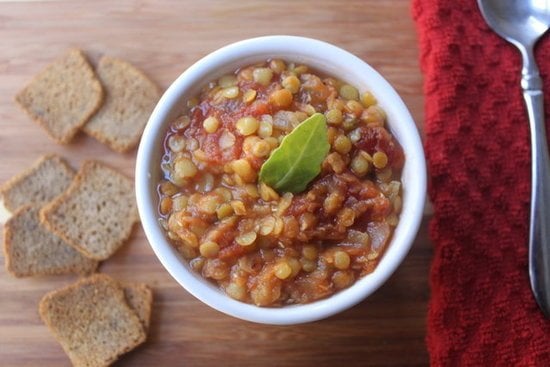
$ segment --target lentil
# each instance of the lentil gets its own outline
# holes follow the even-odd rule
[[[254,232],[248,232],[241,235],[237,236],[235,240],[239,245],[244,246],[248,246],[254,243],[258,235]]]
[[[281,262],[275,266],[275,276],[278,278],[283,280],[288,278],[292,273],[292,269],[288,263],[286,262]]]
[[[335,140],[333,146],[336,151],[341,154],[346,154],[350,152],[352,148],[352,144],[349,138],[345,135],[339,135]]]
[[[384,152],[378,151],[379,152],[375,152],[372,158],[373,158],[373,164],[376,168],[380,169],[385,168],[388,162],[388,158],[386,154]]]
[[[171,151],[174,152],[182,152],[185,147],[185,139],[182,137],[178,135],[172,135],[168,140],[168,145]]]
[[[259,126],[259,123],[257,119],[253,117],[243,117],[236,122],[236,128],[238,132],[242,135],[246,135],[244,136],[250,135],[256,132]]]
[[[364,107],[367,108],[373,105],[377,105],[377,101],[374,95],[370,92],[364,92],[361,97],[361,101]]]
[[[203,127],[207,133],[212,133],[216,132],[220,124],[219,120],[214,116],[209,116],[211,117],[206,118],[203,123]]]
[[[257,68],[253,70],[253,79],[255,82],[264,86],[267,86],[270,82],[274,73],[268,68]]]
[[[346,84],[340,88],[339,92],[340,96],[346,100],[358,100],[359,98],[359,94],[356,88],[350,85]]]
[[[286,70],[286,65],[284,61],[279,59],[274,59],[269,62],[269,66],[274,73],[280,74],[284,71]]]
[[[257,94],[256,90],[252,89],[248,89],[243,95],[243,102],[248,103],[249,103],[253,102],[257,95]]]
[[[266,157],[271,152],[271,148],[269,144],[265,141],[262,140],[255,143],[252,148],[252,153],[257,157]]]
[[[281,108],[285,108],[290,106],[293,100],[293,98],[292,94],[289,90],[285,89],[281,89],[274,92],[270,95],[270,102],[277,107]]]
[[[350,264],[350,258],[348,254],[346,252],[342,251],[336,251],[334,255],[334,263],[335,267],[341,270],[344,270],[348,268]]]
[[[262,119],[259,124],[258,131],[258,136],[262,138],[266,138],[271,137],[271,136],[273,132],[273,127],[271,122]]]
[[[235,86],[231,86],[233,87],[228,87],[223,89],[222,94],[225,98],[231,99],[236,98],[239,94],[239,88]]]
[[[300,87],[300,81],[296,76],[292,75],[290,75],[282,80],[282,87],[289,91],[293,94],[295,94],[299,91]]]
[[[352,159],[350,167],[351,169],[357,176],[362,177],[368,173],[369,169],[369,161],[362,154],[358,154]]]
[[[209,258],[213,258],[217,256],[219,252],[219,245],[215,242],[209,241],[201,244],[199,248],[200,254],[205,257]]]
[[[337,109],[332,109],[326,112],[327,123],[331,124],[338,124],[342,123],[343,119],[343,115],[341,110]]]
[[[181,158],[174,163],[174,172],[177,178],[178,177],[183,177],[181,178],[191,177],[195,176],[197,172],[197,169],[195,165],[190,159],[186,158]]]

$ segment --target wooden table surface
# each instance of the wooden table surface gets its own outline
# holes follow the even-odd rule
[[[66,157],[76,167],[86,158],[101,158],[133,178],[135,151],[118,155],[82,133],[68,146],[58,146],[14,104],[13,98],[17,91],[48,63],[72,46],[83,48],[95,63],[102,53],[124,58],[141,68],[164,89],[186,68],[204,55],[228,43],[256,36],[276,34],[302,35],[325,40],[350,51],[369,63],[385,76],[403,97],[420,128],[423,122],[423,103],[416,34],[410,14],[410,0],[312,1],[66,1],[0,1],[0,183],[5,181],[45,153],[56,152]],[[303,325],[282,327],[255,324],[232,318],[207,307],[183,290],[164,270],[150,248],[141,228],[135,230],[131,239],[115,256],[102,264],[100,270],[122,280],[145,281],[154,288],[155,301],[150,334],[146,343],[117,362],[119,366],[420,366],[428,364],[425,342],[425,320],[429,295],[428,272],[432,253],[425,219],[413,248],[404,263],[385,285],[368,299],[349,310],[325,320]],[[0,274],[0,366],[66,366],[71,364],[61,348],[41,321],[37,312],[38,301],[47,292],[73,282],[74,276],[14,279],[1,266]]]

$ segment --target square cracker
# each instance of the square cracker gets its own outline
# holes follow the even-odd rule
[[[123,290],[115,280],[104,274],[96,274],[66,287],[46,294],[39,303],[39,313],[43,321],[50,329],[69,357],[74,366],[107,366],[114,362],[118,357],[134,348],[145,341],[146,334],[136,313],[126,302]]]
[[[122,60],[103,56],[99,62],[96,72],[106,92],[104,104],[83,128],[86,133],[106,144],[114,150],[120,152],[125,152],[136,146],[151,113],[160,97],[160,92],[157,86],[139,70],[130,64]]]
[[[83,274],[89,274],[95,272],[98,262],[87,258],[60,238],[45,229],[39,222],[39,206],[26,206],[17,211],[4,226],[4,250],[6,261],[6,270],[17,277],[40,275],[53,275],[70,273]]]
[[[42,157],[36,161],[27,169],[0,186],[0,198],[7,211],[12,213],[24,206],[29,205],[43,205],[62,193],[70,184],[75,174],[74,171],[63,158],[54,154],[50,154]]]
[[[70,186],[66,191],[44,207],[40,214],[41,221],[46,227],[89,258],[97,260],[104,260],[111,256],[129,237],[133,226],[138,220],[138,216],[134,193],[134,186],[132,181],[113,169],[97,161],[85,161]]]
[[[77,49],[72,49],[56,60],[42,71],[22,90],[16,95],[15,100],[28,114],[33,120],[40,124],[55,141],[62,144],[68,143],[101,105],[103,98],[103,89],[92,68],[81,51]]]

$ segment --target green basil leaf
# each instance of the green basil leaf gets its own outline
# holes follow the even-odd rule
[[[324,114],[316,113],[302,122],[292,131],[284,137],[279,147],[274,150],[271,155],[263,164],[260,171],[260,180],[279,192],[288,192],[297,193],[305,190],[306,186],[321,172],[321,164],[325,158],[330,148],[328,140],[326,119]]]

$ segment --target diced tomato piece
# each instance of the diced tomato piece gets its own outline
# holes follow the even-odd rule
[[[398,143],[385,128],[377,126],[365,126],[359,128],[361,133],[361,139],[356,143],[358,147],[371,155],[378,151],[384,152],[388,157],[388,161],[390,166],[397,169],[402,168],[404,161],[404,155],[402,149]]]
[[[373,204],[374,204],[371,210],[371,218],[375,219],[376,220],[381,220],[391,213],[391,202],[387,198],[383,196],[380,196],[374,199],[373,200]]]
[[[249,108],[247,109],[248,115],[255,117],[259,117],[266,114],[271,114],[271,105],[265,101],[255,101],[255,102],[251,104]]]
[[[206,159],[211,163],[218,164],[222,164],[222,157],[221,150],[219,145],[220,133],[216,132],[217,133],[211,133],[206,135],[206,137],[203,142],[202,146],[202,150],[206,153]]]

